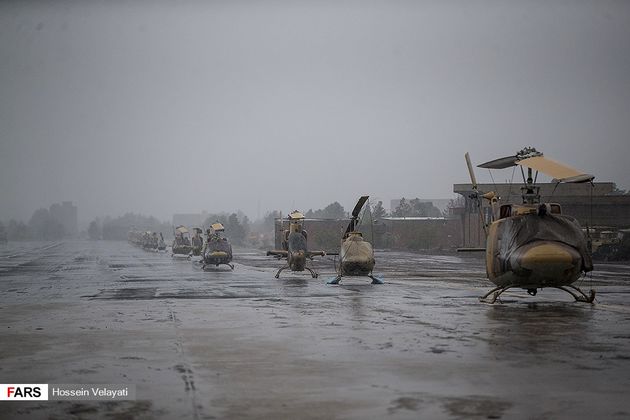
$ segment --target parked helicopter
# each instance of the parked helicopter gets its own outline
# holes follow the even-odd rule
[[[360,221],[359,216],[361,210],[370,196],[361,196],[351,214],[351,219],[344,234],[343,233],[340,251],[340,262],[337,276],[326,283],[331,284],[339,284],[343,276],[366,276],[372,278],[372,284],[383,284],[382,280],[372,275],[372,271],[375,264],[374,251],[371,243],[364,239],[362,233],[356,230]]]
[[[312,260],[314,256],[325,256],[325,251],[308,251],[307,246],[307,233],[303,228],[304,215],[300,212],[296,210],[288,215],[289,225],[289,229],[283,231],[282,250],[276,250],[268,251],[267,256],[272,255],[279,259],[283,258],[287,258],[287,264],[278,270],[275,277],[279,278],[281,272],[286,269],[295,272],[300,272],[306,270],[310,272],[313,278],[318,278],[318,273],[311,268],[306,266],[307,259]]]
[[[234,266],[231,262],[233,257],[231,244],[229,242],[222,234],[225,229],[223,225],[217,222],[211,225],[211,228],[207,230],[207,240],[201,253],[203,266],[202,269],[205,269],[209,265],[213,265],[218,266],[223,264],[228,266],[233,270]]]
[[[172,246],[172,257],[180,257],[190,258],[190,254],[192,250],[192,248],[189,236],[189,232],[187,228],[181,225],[176,228],[174,233],[175,237]]]
[[[153,251],[157,252],[166,250],[166,246],[164,242],[162,234],[160,232],[159,237],[157,232],[147,231],[141,234],[141,244],[142,248],[148,251]]]
[[[132,228],[128,233],[128,242],[134,245],[139,246],[141,247],[143,243],[143,234],[145,233],[134,228]]]
[[[482,168],[501,169],[517,165],[521,167],[524,184],[522,188],[522,204],[504,204],[498,207],[498,197],[492,192],[484,193],[478,192],[476,179],[468,152],[465,156],[472,183],[473,198],[481,209],[480,196],[490,201],[493,221],[488,224],[482,219],[482,224],[486,233],[486,269],[489,280],[497,286],[479,299],[493,304],[501,294],[511,288],[523,288],[533,297],[539,289],[550,287],[560,289],[572,295],[576,301],[593,303],[596,291],[590,290],[589,296],[572,284],[585,273],[593,270],[591,257],[587,247],[587,240],[576,219],[562,214],[562,207],[556,203],[541,203],[539,190],[534,181],[539,171],[553,177],[555,182],[575,183],[592,181],[594,177],[547,158],[534,148],[525,148],[515,155],[498,159],[477,166]],[[527,179],[522,168],[527,168]],[[532,179],[532,170],[537,172]]]

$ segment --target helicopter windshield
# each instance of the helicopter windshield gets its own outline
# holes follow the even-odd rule
[[[306,250],[306,239],[302,233],[294,232],[289,235],[288,242],[288,247],[289,251],[293,251]]]
[[[584,234],[575,220],[571,217],[558,215],[548,215],[544,217],[540,217],[536,215],[528,215],[524,216],[508,218],[504,219],[502,227],[500,248],[497,250],[503,261],[509,261],[512,253],[522,246],[535,241],[551,241],[565,244],[574,248],[579,252],[583,259],[583,267],[584,271],[591,271],[593,268],[591,257],[587,249]]]

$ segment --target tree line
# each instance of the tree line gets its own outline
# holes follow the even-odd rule
[[[89,238],[94,239],[119,240],[126,240],[129,230],[134,229],[161,232],[166,236],[171,236],[173,227],[169,222],[163,222],[154,217],[129,212],[121,216],[113,218],[108,216],[103,219],[96,218],[90,222],[87,232]],[[226,230],[226,235],[237,245],[243,245],[256,242],[255,238],[263,236],[273,232],[275,219],[286,216],[277,211],[269,211],[262,219],[252,222],[241,211],[229,213],[216,213],[208,216],[201,227],[205,230],[213,223],[218,222],[222,223]],[[34,212],[28,223],[12,220],[5,224],[0,223],[0,240],[7,239],[12,241],[21,240],[57,240],[63,238],[67,234],[62,224],[55,220],[47,209],[41,208]],[[440,210],[428,202],[421,202],[419,198],[409,200],[402,198],[397,207],[390,212],[386,211],[381,200],[369,206],[369,214],[371,219],[375,221],[389,216],[400,217],[436,217],[441,215]],[[320,209],[310,209],[304,213],[306,218],[337,219],[349,218],[349,214],[341,204],[336,201]]]
[[[2,238],[13,241],[32,240],[59,240],[68,235],[63,225],[50,214],[49,209],[42,208],[35,211],[27,223],[11,219],[6,226],[0,222],[0,240]]]

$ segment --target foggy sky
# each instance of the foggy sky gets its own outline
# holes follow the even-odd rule
[[[614,181],[623,189],[630,189],[630,171],[626,164],[630,149],[630,1],[427,1],[339,2],[335,1],[115,2],[0,2],[0,221],[12,218],[27,220],[35,209],[66,199],[76,202],[81,220],[133,211],[169,220],[173,212],[226,211],[242,210],[252,218],[268,210],[317,209],[337,200],[349,211],[360,194],[385,201],[398,197],[450,198],[453,183],[469,182],[463,155],[469,150],[475,164],[534,146],[549,156],[596,175],[596,181]],[[511,170],[494,175],[498,182],[510,177]],[[477,170],[479,181],[489,181],[488,172]]]

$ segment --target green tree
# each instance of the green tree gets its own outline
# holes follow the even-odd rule
[[[21,221],[19,222],[13,219],[11,219],[8,224],[7,229],[7,236],[9,240],[16,241],[23,240],[27,240],[31,238],[30,230],[26,224]]]
[[[333,202],[324,208],[314,211],[310,209],[305,213],[305,217],[310,218],[337,219],[342,219],[347,217],[345,210],[341,204],[337,202]]]
[[[232,213],[228,218],[227,225],[224,226],[229,234],[229,238],[231,239],[233,243],[239,245],[243,245],[245,241],[246,232],[243,226],[239,221],[236,213]]]
[[[213,214],[210,214],[206,219],[203,224],[203,228],[206,229],[210,228],[210,226],[214,223],[221,223],[227,230],[228,224],[228,215],[224,213],[217,213]]]
[[[398,206],[396,208],[392,213],[393,216],[398,217],[406,217],[410,216],[412,210],[410,205],[404,197],[403,196],[400,201]]]
[[[61,224],[52,218],[48,210],[44,208],[42,208],[35,211],[29,222],[29,227],[35,239],[52,240],[61,239],[65,234],[65,229]]]
[[[156,218],[152,216],[147,216],[131,213],[127,213],[114,219],[108,216],[103,221],[101,229],[101,238],[107,240],[126,240],[129,230],[134,229],[142,231],[152,231],[160,233],[171,234],[172,230],[171,224],[167,222],[161,222]]]
[[[383,202],[382,201],[378,201],[373,207],[372,205],[372,215],[374,220],[379,220],[387,216],[387,213],[383,206]]]
[[[100,239],[101,233],[100,234],[100,229],[98,219],[96,219],[91,222],[90,223],[88,229],[88,235],[91,240],[96,240]]]

